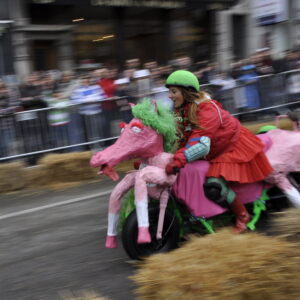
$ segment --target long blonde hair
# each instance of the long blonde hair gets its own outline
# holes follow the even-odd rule
[[[210,95],[207,92],[203,91],[197,92],[193,90],[187,89],[182,87],[178,87],[178,88],[181,92],[183,96],[184,101],[190,103],[189,109],[188,112],[188,118],[191,124],[195,126],[195,128],[199,129],[203,129],[199,123],[197,117],[198,104],[202,102],[207,101],[211,99]]]

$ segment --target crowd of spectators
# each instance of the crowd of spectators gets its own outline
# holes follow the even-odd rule
[[[98,68],[89,68],[63,72],[56,70],[34,72],[26,77],[20,85],[10,85],[0,80],[0,159],[13,154],[11,145],[22,139],[22,151],[16,152],[35,152],[45,149],[58,148],[62,151],[84,150],[88,147],[94,150],[108,145],[113,141],[108,138],[115,136],[114,121],[122,120],[127,122],[132,118],[129,102],[135,103],[149,94],[154,99],[172,107],[164,82],[169,74],[176,69],[186,69],[194,72],[203,87],[216,87],[212,91],[223,100],[220,92],[232,89],[241,84],[248,84],[245,92],[244,103],[238,103],[234,105],[249,108],[257,108],[262,105],[256,84],[257,76],[275,74],[300,68],[300,51],[287,51],[281,59],[272,60],[269,49],[260,49],[248,59],[235,61],[227,72],[221,72],[216,63],[207,61],[193,62],[190,57],[182,57],[171,61],[166,65],[160,65],[155,61],[150,61],[143,64],[138,58],[128,59],[123,69],[119,69],[114,66],[105,66]],[[36,164],[37,155],[28,158],[28,164]],[[75,145],[71,148],[62,148],[69,145]],[[95,143],[100,139],[107,139],[99,143]]]

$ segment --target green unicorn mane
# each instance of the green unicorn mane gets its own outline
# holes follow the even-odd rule
[[[132,108],[132,112],[134,117],[141,120],[143,124],[152,128],[159,134],[163,136],[164,151],[172,153],[174,150],[175,142],[177,138],[176,133],[176,122],[173,113],[165,106],[159,103],[156,103],[157,109],[156,111],[155,105],[148,99],[146,99],[141,102],[133,107]]]

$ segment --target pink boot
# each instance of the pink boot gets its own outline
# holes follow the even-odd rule
[[[151,237],[149,231],[149,227],[139,227],[138,230],[138,237],[137,242],[138,244],[151,243]]]
[[[107,236],[106,239],[105,247],[108,248],[117,248],[117,237],[115,236]]]

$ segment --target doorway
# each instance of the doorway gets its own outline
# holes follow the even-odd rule
[[[36,40],[34,41],[33,42],[33,58],[34,70],[37,71],[42,71],[46,70],[57,69],[57,53],[55,45],[56,40]]]
[[[241,59],[245,58],[246,54],[246,16],[244,15],[233,15],[232,18],[232,23],[233,43],[233,54],[236,59]]]

